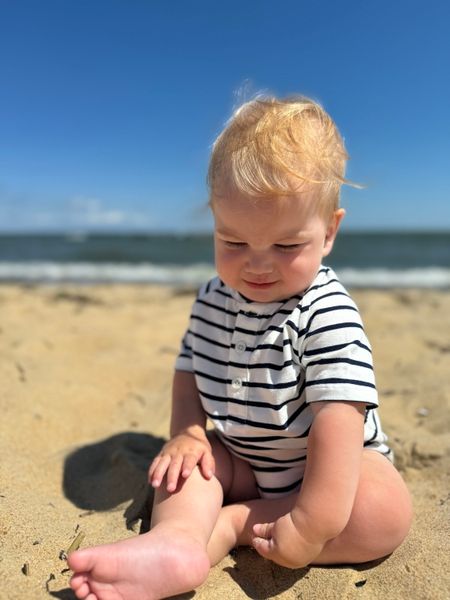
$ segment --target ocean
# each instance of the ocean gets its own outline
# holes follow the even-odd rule
[[[156,283],[197,287],[215,273],[214,266],[212,236],[208,234],[179,235],[175,234],[92,234],[0,234],[0,282],[43,283],[71,282],[78,283]],[[345,285],[354,288],[383,288],[414,287],[444,289],[450,289],[450,232],[344,232],[340,233],[332,253],[324,263],[334,268]]]

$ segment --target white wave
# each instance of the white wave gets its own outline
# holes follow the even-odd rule
[[[210,264],[176,265],[156,265],[148,263],[63,263],[34,261],[36,262],[0,262],[0,281],[10,281],[40,283],[72,282],[77,283],[154,283],[176,285],[198,286],[216,274],[214,268]],[[450,269],[445,268],[429,267],[430,268],[396,269],[377,268],[367,269],[357,269],[349,268],[337,269],[338,274],[344,285],[354,288],[404,288],[408,287],[450,289]]]
[[[134,264],[128,263],[69,263],[37,262],[0,262],[0,281],[45,282],[54,283],[59,282],[102,283],[116,282],[133,283],[150,283],[200,285],[216,274],[212,265],[198,264],[185,266],[177,265],[155,265],[147,263]]]
[[[429,267],[425,268],[397,269],[376,268],[362,269],[345,268],[336,270],[343,284],[349,287],[386,288],[436,288],[443,289],[450,288],[450,269],[434,267]]]

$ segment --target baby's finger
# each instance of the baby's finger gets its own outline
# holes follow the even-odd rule
[[[272,522],[273,523],[255,524],[253,527],[253,532],[257,538],[262,538],[267,540],[272,538],[274,523]]]
[[[171,462],[167,471],[167,492],[173,492],[176,490],[178,482],[180,475],[181,468],[183,463],[183,456],[176,456],[172,458]]]
[[[274,551],[273,540],[271,539],[266,539],[259,537],[255,537],[252,542],[253,546],[256,550],[262,557],[270,559],[273,558]]]
[[[158,464],[160,461],[162,457],[159,455],[157,455],[152,461],[148,470],[148,476],[149,482],[150,482],[156,469]]]
[[[215,470],[215,461],[213,455],[209,452],[205,452],[201,459],[200,463],[201,471],[203,475],[206,479],[210,479],[213,477]]]
[[[198,458],[196,455],[192,454],[187,454],[184,458],[182,466],[181,474],[184,479],[187,479],[191,474],[198,462]]]
[[[274,523],[271,523],[255,524],[253,527],[253,531],[255,536],[252,541],[252,544],[259,554],[265,558],[274,559],[274,540],[272,536],[273,535]]]
[[[151,468],[152,470],[149,476],[151,485],[155,488],[159,487],[170,464],[171,458],[169,455],[165,455],[157,457],[157,461],[153,468],[153,463]]]

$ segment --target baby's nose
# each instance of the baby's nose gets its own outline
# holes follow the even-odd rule
[[[246,270],[250,273],[257,275],[270,274],[273,270],[273,266],[270,257],[265,254],[259,253],[253,253],[248,259],[246,266]]]

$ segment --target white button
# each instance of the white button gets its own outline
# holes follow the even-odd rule
[[[232,384],[231,384],[233,389],[238,390],[242,387],[242,379],[238,377],[237,377],[232,380]]]
[[[237,342],[235,347],[236,351],[238,354],[242,354],[246,351],[247,347],[246,343],[243,341],[241,340]]]

